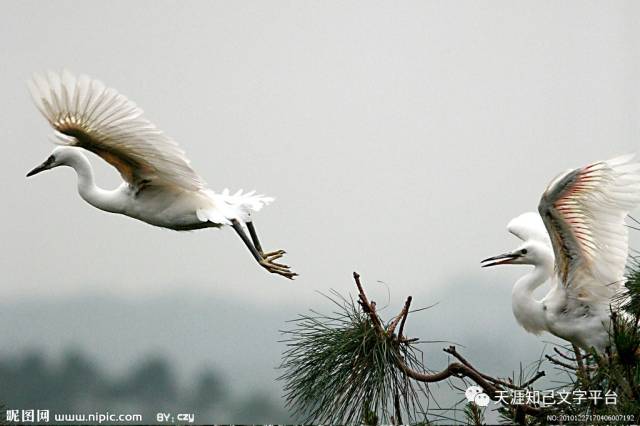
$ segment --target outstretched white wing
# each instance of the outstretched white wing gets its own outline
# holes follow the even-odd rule
[[[534,240],[545,243],[551,249],[551,244],[548,233],[540,216],[537,212],[526,212],[514,218],[508,223],[507,228],[508,231],[523,241]]]
[[[127,182],[136,188],[147,185],[174,186],[189,190],[196,190],[204,187],[205,183],[192,169],[184,152],[177,143],[166,136],[142,115],[143,111],[132,102],[115,90],[107,87],[101,82],[83,75],[77,79],[66,71],[59,75],[50,71],[46,78],[36,74],[28,84],[36,105],[55,130],[55,142],[60,144],[81,147],[97,154],[116,168]]]
[[[632,162],[633,156],[629,155],[595,163],[563,173],[551,182],[541,198],[538,209],[551,239],[556,261],[556,274],[570,297],[582,300],[609,300],[619,290],[624,278],[624,271],[628,254],[628,233],[624,220],[628,213],[640,203],[640,164]]]

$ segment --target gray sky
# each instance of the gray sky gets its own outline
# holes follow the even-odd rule
[[[304,311],[318,302],[316,291],[351,290],[351,271],[359,270],[367,281],[386,281],[398,306],[409,293],[424,305],[442,300],[434,317],[450,321],[454,336],[463,327],[506,328],[516,339],[538,345],[539,340],[516,327],[510,313],[510,286],[525,269],[480,270],[479,259],[513,248],[517,242],[504,230],[509,218],[535,208],[543,188],[559,171],[639,149],[640,5],[632,2],[311,2],[307,1],[235,2],[66,2],[3,1],[1,14],[0,125],[4,145],[1,178],[2,299],[7,302],[36,299],[49,301],[98,294],[142,302],[183,293],[275,310]],[[26,180],[25,173],[48,156],[50,129],[31,102],[24,82],[34,71],[65,68],[97,77],[138,103],[152,121],[182,145],[196,169],[214,189],[255,189],[277,199],[255,218],[265,249],[287,249],[287,260],[301,276],[293,283],[259,269],[231,229],[176,233],[94,209],[78,198],[72,169],[58,169]],[[116,172],[94,156],[99,185],[110,189],[120,183]],[[463,282],[488,289],[464,306],[455,304]],[[460,316],[461,310],[474,318],[473,326]]]
[[[3,287],[4,299],[37,296],[49,297],[92,292],[138,297],[184,290],[280,305],[310,300],[315,290],[348,284],[351,270],[393,284],[402,293],[426,293],[462,273],[479,274],[478,260],[515,244],[503,229],[509,218],[533,208],[550,178],[568,168],[638,149],[639,133],[638,6],[622,2],[540,3],[470,2],[5,2],[0,24],[0,37],[4,40],[0,115],[5,148],[2,193],[6,208],[1,210],[3,251],[0,266],[9,279]],[[25,172],[46,158],[50,150],[48,126],[32,104],[24,83],[33,71],[66,68],[96,76],[137,102],[157,125],[182,144],[196,169],[214,189],[256,189],[278,199],[255,219],[267,248],[286,248],[288,261],[302,276],[293,283],[268,274],[256,265],[231,229],[177,234],[91,208],[78,197],[72,169],[60,169],[26,180]],[[99,184],[110,189],[120,179],[110,167],[94,157]],[[515,274],[487,271],[506,285]]]

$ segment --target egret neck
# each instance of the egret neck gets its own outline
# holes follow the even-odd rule
[[[86,156],[79,152],[73,151],[66,161],[67,165],[73,168],[77,174],[77,182],[78,192],[85,201],[97,208],[108,212],[117,213],[122,213],[123,209],[122,203],[117,196],[119,192],[118,190],[105,190],[95,185],[93,169],[89,161]]]
[[[515,284],[512,290],[512,308],[514,316],[520,325],[528,331],[536,334],[546,330],[546,324],[544,308],[542,301],[535,298],[533,292],[553,275],[554,265],[554,259],[553,254],[550,249],[547,251],[541,251],[539,260],[534,266],[533,270],[519,279]]]

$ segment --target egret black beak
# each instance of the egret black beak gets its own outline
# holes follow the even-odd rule
[[[510,252],[485,259],[481,261],[483,267],[487,267],[505,264],[509,264],[512,261],[522,256],[520,255],[522,254]],[[489,262],[491,263],[484,263]]]
[[[50,169],[54,162],[55,161],[53,156],[50,156],[47,160],[27,173],[26,177],[29,177],[46,170]]]

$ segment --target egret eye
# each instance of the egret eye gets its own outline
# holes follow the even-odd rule
[[[522,249],[521,252],[523,255],[526,255],[528,251],[526,250],[528,249]]]

